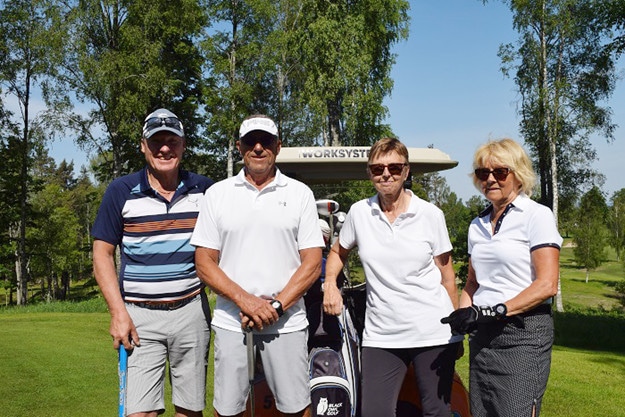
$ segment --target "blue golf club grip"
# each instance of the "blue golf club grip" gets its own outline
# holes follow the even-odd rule
[[[119,378],[119,417],[125,417],[126,413],[125,407],[126,399],[127,370],[127,364],[128,354],[124,346],[120,344],[119,353],[119,366],[118,370]]]

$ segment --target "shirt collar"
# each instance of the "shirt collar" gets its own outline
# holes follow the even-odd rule
[[[414,194],[410,189],[403,189],[410,194],[410,200],[408,208],[404,214],[416,214],[417,208],[417,200],[419,197]],[[377,193],[370,198],[370,205],[372,210],[377,210],[378,212],[382,212],[379,199],[379,195]]]
[[[197,186],[199,182],[193,181],[188,171],[180,169],[179,174],[179,182],[176,191],[180,191],[184,192]],[[153,190],[149,183],[148,176],[148,168],[144,167],[141,172],[140,186],[143,193]]]
[[[522,211],[526,209],[531,202],[531,200],[523,191],[508,205],[510,209],[515,208]],[[480,219],[491,214],[493,207],[490,203],[479,215]]]
[[[276,171],[275,176],[272,181],[265,186],[265,188],[271,186],[287,186],[287,177],[276,167]],[[246,178],[245,175],[245,170],[243,167],[235,177],[235,185],[248,185],[252,186]]]

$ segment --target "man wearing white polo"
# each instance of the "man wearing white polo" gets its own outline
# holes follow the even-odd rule
[[[319,276],[323,243],[313,194],[307,186],[282,174],[274,163],[281,146],[275,122],[263,115],[253,115],[244,120],[241,126],[237,146],[244,160],[244,169],[236,176],[219,182],[209,189],[203,202],[191,243],[196,246],[196,267],[200,278],[218,295],[212,325],[215,332],[215,377],[214,408],[218,416],[242,415],[245,410],[248,390],[245,332],[249,327],[253,328],[255,344],[261,357],[267,382],[276,400],[276,408],[285,415],[309,416],[310,393],[307,366],[307,321],[303,295]]]

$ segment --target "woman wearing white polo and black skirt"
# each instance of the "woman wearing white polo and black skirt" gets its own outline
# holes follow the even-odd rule
[[[554,332],[550,300],[556,294],[559,271],[559,256],[562,240],[551,210],[529,198],[536,180],[529,157],[518,143],[509,138],[496,141],[491,141],[479,147],[474,157],[473,183],[491,203],[469,226],[468,243],[470,258],[468,278],[460,300],[460,308],[442,321],[450,324],[453,332],[460,334],[470,333],[470,370],[469,391],[473,417],[495,417],[538,416],[549,376]]]

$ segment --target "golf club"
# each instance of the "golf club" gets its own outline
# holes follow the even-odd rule
[[[333,200],[327,199],[316,200],[316,205],[318,214],[322,216],[329,216],[330,235],[330,239],[329,243],[331,248],[333,242],[334,236],[334,220],[333,215],[338,212],[340,207],[339,203]]]
[[[254,381],[255,372],[254,349],[253,329],[250,326],[246,331],[246,339],[248,370],[249,387],[250,405],[250,417],[255,417],[255,404]]]
[[[126,413],[125,407],[126,403],[126,397],[127,375],[127,366],[128,354],[123,344],[120,344],[119,351],[119,365],[118,369],[119,381],[119,417],[125,417]]]
[[[332,200],[326,199],[316,200],[316,203],[318,214],[324,216],[328,216],[337,212],[340,207],[338,202]]]

